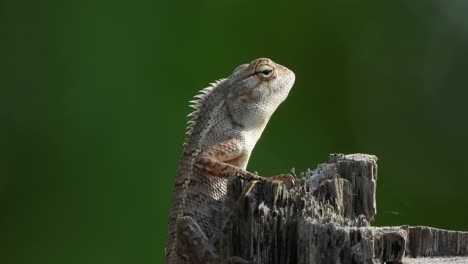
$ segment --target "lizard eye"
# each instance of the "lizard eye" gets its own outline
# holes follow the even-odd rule
[[[273,68],[271,66],[267,65],[261,65],[257,70],[257,75],[258,75],[262,78],[266,79],[270,78],[273,74]]]

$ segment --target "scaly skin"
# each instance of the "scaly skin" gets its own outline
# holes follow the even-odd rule
[[[251,153],[271,116],[277,108],[286,98],[293,85],[295,78],[294,73],[285,67],[265,58],[260,58],[236,68],[230,77],[219,81],[204,89],[192,102],[195,109],[190,120],[182,157],[179,166],[173,191],[173,200],[169,221],[165,263],[170,264],[195,263],[219,263],[219,257],[216,252],[216,245],[219,238],[222,224],[223,201],[226,194],[227,179],[237,173],[249,178],[261,178],[245,170]],[[197,246],[208,241],[213,247],[202,248]]]

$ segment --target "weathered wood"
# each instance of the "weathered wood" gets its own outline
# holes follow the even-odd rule
[[[423,257],[425,258],[404,258],[403,263],[406,264],[438,264],[442,263],[459,264],[467,264],[468,262],[468,257],[454,257],[434,258],[429,258]]]
[[[468,255],[468,233],[442,230],[433,228],[400,226],[396,227],[371,227],[370,225],[376,213],[376,202],[377,158],[371,155],[357,154],[347,155],[335,154],[330,156],[329,163],[319,165],[317,169],[306,173],[302,179],[297,180],[294,186],[288,183],[270,181],[257,183],[247,195],[241,195],[248,183],[241,177],[233,177],[228,184],[228,193],[226,203],[228,220],[224,228],[220,244],[223,256],[239,256],[258,264],[335,263],[402,263],[405,255],[413,257],[428,256],[461,256]]]
[[[468,256],[468,232],[452,231],[439,229],[430,227],[417,226],[415,227],[409,227],[408,248],[407,246],[410,257],[431,256]]]

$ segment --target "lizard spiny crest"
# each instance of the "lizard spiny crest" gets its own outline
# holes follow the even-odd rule
[[[188,139],[191,135],[193,131],[195,125],[196,125],[200,110],[201,109],[204,102],[204,101],[208,96],[218,85],[226,80],[225,78],[223,79],[219,79],[212,83],[207,87],[199,91],[199,93],[193,97],[193,100],[189,101],[190,105],[189,106],[195,110],[186,116],[190,118],[187,123],[186,136],[184,144],[185,146],[187,143]]]

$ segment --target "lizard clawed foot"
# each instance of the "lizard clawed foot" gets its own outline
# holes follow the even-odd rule
[[[273,181],[281,181],[288,182],[292,183],[293,187],[295,185],[295,181],[296,179],[293,175],[289,174],[282,174],[268,178],[269,179]]]
[[[236,176],[248,181],[250,181],[263,182],[268,180],[268,178],[260,176],[257,174],[252,173],[248,172],[246,173],[237,173]]]
[[[295,184],[295,180],[297,179],[294,174],[290,173],[286,174],[282,174],[271,177],[264,177],[248,172],[246,173],[237,173],[236,176],[241,177],[241,178],[250,182],[254,182],[254,184],[258,182],[273,181],[281,181],[288,182],[292,183],[293,187]]]

